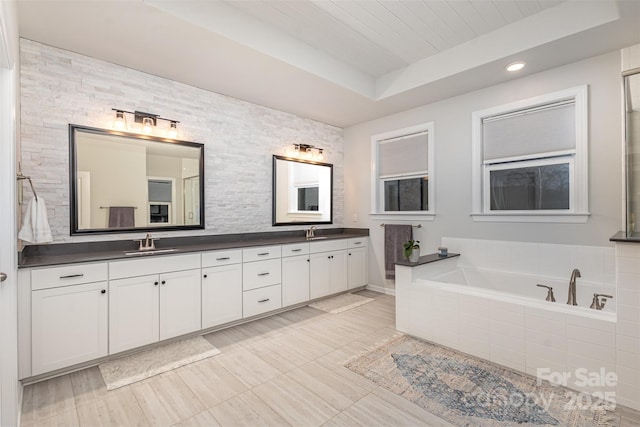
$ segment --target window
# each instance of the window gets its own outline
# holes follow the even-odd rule
[[[587,204],[587,85],[480,111],[473,113],[473,214],[474,220],[546,222],[585,222],[588,216]]]
[[[372,141],[372,215],[416,216],[420,219],[432,219],[434,214],[433,197],[433,123],[426,123],[421,125],[373,136]]]

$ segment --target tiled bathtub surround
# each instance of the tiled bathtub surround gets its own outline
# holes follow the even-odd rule
[[[640,401],[640,320],[637,316],[640,304],[640,245],[608,248],[444,238],[443,245],[462,255],[458,258],[413,268],[399,267],[397,285],[397,329],[492,361],[534,375],[541,369],[548,379],[570,374],[565,384],[571,388],[592,393],[613,393],[620,404],[637,409]],[[566,306],[566,293],[556,293],[556,303],[545,302],[542,288],[540,299],[526,299],[494,291],[456,285],[455,275],[462,271],[450,272],[462,268],[465,272],[482,269],[513,271],[514,277],[532,275],[548,280],[556,279],[568,282],[573,267],[580,268],[583,273],[578,282],[578,294],[581,307]],[[620,310],[617,323],[614,309],[607,313],[586,308],[580,292],[587,292],[582,280],[596,282],[617,296],[610,303]],[[606,374],[618,373],[618,381],[608,381]],[[616,271],[618,278],[618,294],[614,293]]]
[[[617,389],[618,401],[622,404],[640,410],[640,243],[616,243],[616,270],[618,293],[618,318],[616,332],[616,356],[618,375],[618,385]]]

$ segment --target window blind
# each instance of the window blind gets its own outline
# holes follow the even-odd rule
[[[148,197],[149,201],[154,202],[172,202],[172,181],[156,180],[148,180]]]
[[[379,142],[379,176],[390,176],[408,174],[416,172],[423,172],[428,171],[428,132],[423,132]]]
[[[574,150],[576,146],[575,123],[575,102],[571,100],[556,103],[483,119],[483,160],[488,161],[521,156],[530,156],[541,153],[549,153],[567,150]]]

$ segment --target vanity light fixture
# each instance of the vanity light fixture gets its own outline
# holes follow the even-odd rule
[[[321,161],[325,158],[323,153],[324,149],[316,147],[312,145],[304,144],[294,144],[291,146],[287,147],[286,154],[290,157],[297,157],[299,158],[317,161]]]
[[[515,72],[521,70],[525,67],[526,63],[523,61],[517,61],[515,62],[509,63],[509,64],[505,66],[505,69],[510,72]]]
[[[180,121],[160,117],[159,115],[137,111],[132,112],[120,109],[111,108],[115,113],[115,118],[113,124],[113,128],[117,130],[129,130],[127,125],[126,114],[132,115],[134,119],[134,123],[140,123],[141,125],[137,129],[137,131],[147,134],[165,134],[168,138],[173,139],[178,137],[177,125]],[[164,121],[169,123],[168,127],[162,130],[158,130],[158,121]]]

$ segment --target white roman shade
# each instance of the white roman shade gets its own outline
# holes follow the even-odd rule
[[[573,100],[554,103],[482,119],[483,162],[488,163],[495,162],[502,159],[523,158],[530,156],[539,157],[541,153],[565,153],[576,148],[576,133],[575,104]]]
[[[428,163],[429,159],[428,152],[428,131],[382,141],[379,142],[379,173],[380,177],[416,174],[421,173],[425,173],[429,170]]]

